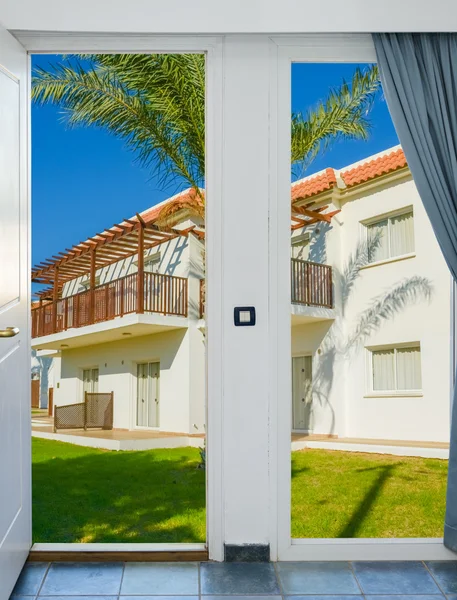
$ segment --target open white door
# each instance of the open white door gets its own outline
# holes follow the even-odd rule
[[[27,117],[27,54],[23,47],[4,29],[0,27],[0,600],[8,599],[27,556],[31,545],[31,478],[30,381],[31,361],[29,337],[29,226],[27,162],[28,152]]]

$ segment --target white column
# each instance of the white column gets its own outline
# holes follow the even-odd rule
[[[229,36],[225,40],[224,58],[222,189],[222,263],[221,282],[223,303],[222,318],[223,394],[222,417],[222,478],[223,502],[222,524],[224,544],[269,544],[268,505],[269,484],[268,461],[268,261],[269,131],[269,85],[268,38]],[[234,306],[255,306],[257,321],[254,327],[234,327],[233,316]]]

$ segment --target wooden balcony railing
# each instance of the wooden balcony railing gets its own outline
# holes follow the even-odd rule
[[[323,264],[295,259],[291,259],[291,302],[311,306],[320,306],[329,308],[333,308],[332,267]],[[204,318],[206,297],[205,296],[205,281],[203,278],[200,282],[200,318]]]
[[[309,306],[319,306],[329,308],[333,308],[332,268],[328,265],[295,259],[291,259],[291,302]]]
[[[135,273],[99,286],[92,290],[88,290],[32,309],[32,338],[39,337],[67,330],[110,320],[128,314],[138,312],[155,313],[188,317],[188,282],[186,278],[146,272],[144,276],[143,293],[143,307],[139,301],[138,286],[138,275]]]

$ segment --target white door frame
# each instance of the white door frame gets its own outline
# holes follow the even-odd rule
[[[288,267],[290,258],[290,117],[291,95],[291,62],[376,62],[376,56],[371,34],[311,34],[300,36],[280,36],[271,39],[271,77],[270,104],[271,108],[270,145],[270,294],[270,390],[270,458],[271,560],[396,560],[455,559],[455,555],[444,547],[441,538],[363,539],[291,539],[291,454],[290,435],[292,428],[290,404],[291,392],[290,271]]]
[[[207,397],[211,398],[211,409],[207,411],[207,441],[208,455],[207,464],[206,507],[207,539],[205,544],[37,544],[33,549],[44,550],[88,551],[91,545],[93,550],[113,551],[124,550],[160,551],[167,550],[198,550],[208,546],[210,550],[210,559],[223,560],[223,551],[222,446],[222,326],[220,316],[222,309],[221,285],[222,265],[222,193],[221,176],[222,154],[222,87],[223,75],[222,52],[222,38],[218,36],[131,34],[99,34],[14,31],[14,35],[30,54],[100,53],[172,53],[197,52],[206,54],[206,148],[205,185],[209,201],[206,207],[207,233],[206,237],[207,307],[206,311],[207,331]]]
[[[16,37],[32,53],[108,52],[207,52],[207,144],[206,187],[211,200],[207,206],[207,243],[208,303],[207,378],[210,407],[207,417],[208,430],[207,499],[207,542],[212,560],[224,560],[224,542],[235,544],[242,542],[269,543],[271,560],[435,558],[456,558],[437,540],[291,540],[290,515],[291,349],[290,340],[290,209],[288,199],[290,195],[290,65],[291,61],[334,62],[373,62],[375,57],[371,36],[367,34],[292,35],[172,36],[153,35],[15,32]],[[254,236],[240,245],[243,252],[253,249],[252,256],[259,261],[254,268],[252,259],[244,264],[239,277],[235,271],[240,250],[234,253],[223,218],[234,224],[234,213],[244,209],[248,216],[259,215],[260,241]],[[251,427],[257,407],[268,412],[268,435],[263,433],[267,420],[263,412],[250,448],[246,441],[249,437],[244,428],[239,443],[231,428],[246,398],[253,401],[243,408]],[[231,319],[232,304],[259,304],[257,329],[242,332],[234,330]],[[248,146],[234,147],[234,137],[239,130],[249,142],[258,138],[260,152],[253,153]],[[254,459],[244,464],[239,454],[247,448],[261,461],[253,466]],[[269,261],[263,252],[266,216],[269,220]],[[251,356],[255,345],[268,342],[268,358],[264,347],[255,359]],[[270,378],[259,387],[256,377],[267,367]],[[224,369],[228,374],[238,368],[243,370],[236,381],[224,378]],[[264,291],[268,288],[268,315],[264,315]],[[268,138],[269,156],[264,160],[263,149]],[[268,386],[268,405],[263,401]],[[239,228],[244,233],[247,229],[244,222]],[[252,66],[257,69],[255,78],[251,74]],[[248,278],[257,275],[256,285]],[[250,205],[246,203],[248,189]]]

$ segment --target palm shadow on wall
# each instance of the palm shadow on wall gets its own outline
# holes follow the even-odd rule
[[[384,292],[372,298],[368,306],[358,317],[357,321],[350,331],[345,330],[344,320],[348,303],[354,292],[361,268],[369,263],[369,257],[373,255],[382,241],[379,233],[370,242],[361,240],[340,274],[337,269],[333,270],[335,283],[341,291],[341,307],[336,309],[337,317],[326,334],[320,348],[321,352],[316,370],[313,377],[313,407],[325,408],[331,415],[330,435],[335,432],[335,411],[329,400],[333,390],[337,360],[341,356],[350,360],[358,349],[364,346],[367,339],[381,328],[384,323],[392,319],[410,306],[422,301],[430,301],[433,293],[433,285],[429,279],[418,275],[400,280]]]

